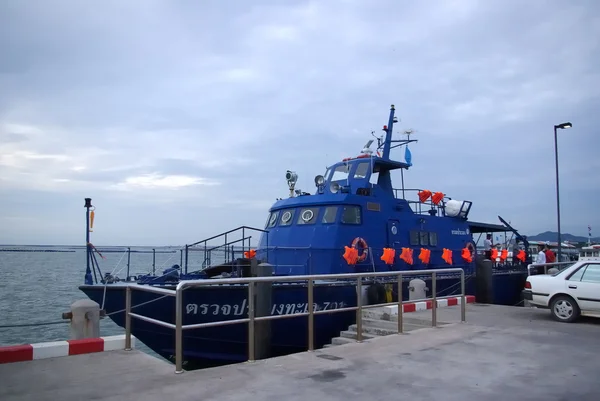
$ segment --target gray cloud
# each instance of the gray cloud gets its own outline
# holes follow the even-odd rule
[[[0,242],[80,243],[81,198],[91,195],[99,208],[97,242],[186,243],[243,224],[262,226],[271,201],[286,194],[284,171],[292,168],[300,174],[300,187],[313,191],[313,177],[337,160],[357,153],[370,134],[386,123],[389,104],[394,103],[402,120],[397,129],[414,128],[419,142],[411,147],[414,166],[405,176],[408,186],[442,190],[451,196],[474,201],[472,218],[494,222],[498,213],[529,234],[555,228],[553,124],[569,120],[575,127],[560,133],[561,190],[563,207],[563,229],[581,235],[589,224],[600,226],[593,204],[599,195],[597,158],[600,97],[600,6],[593,0],[561,5],[540,1],[442,1],[425,4],[388,1],[371,3],[348,0],[333,2],[287,1],[222,2],[108,1],[102,7],[66,0],[52,3],[7,1],[0,3],[0,195]]]

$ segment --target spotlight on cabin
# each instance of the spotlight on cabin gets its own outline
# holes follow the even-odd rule
[[[336,193],[339,191],[340,187],[340,185],[336,182],[332,182],[330,186],[330,192],[335,194]]]
[[[314,180],[317,187],[323,185],[325,180],[323,175],[317,175]]]
[[[296,181],[297,183],[298,176],[295,172],[288,170],[287,170],[286,174],[286,178],[287,182],[290,192],[290,197],[294,197],[294,192]]]
[[[286,176],[286,180],[291,184],[295,184],[297,181],[298,176],[297,175],[295,172],[288,170],[287,169]]]

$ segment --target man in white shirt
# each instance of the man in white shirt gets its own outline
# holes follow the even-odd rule
[[[537,256],[536,263],[537,264],[542,264],[546,263],[546,256],[543,248],[541,248]]]
[[[542,264],[546,263],[546,256],[544,250],[544,248],[540,248],[540,250],[537,256],[535,263],[535,265]],[[533,267],[534,274],[543,274],[544,272],[544,266],[537,266]]]
[[[484,251],[485,259],[491,260],[491,256],[492,240],[491,242],[492,235],[487,233],[486,238],[484,241]]]

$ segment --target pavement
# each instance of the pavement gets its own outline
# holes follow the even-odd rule
[[[138,351],[113,351],[0,365],[0,401],[35,400],[120,400],[166,400],[217,400],[221,401],[250,400],[305,401],[311,397],[320,401],[347,400],[384,400],[409,398],[413,401],[463,401],[470,398],[479,401],[505,401],[512,398],[521,401],[600,401],[600,357],[600,319],[583,319],[577,323],[568,324],[552,321],[547,310],[490,305],[470,304],[467,308],[467,323],[460,323],[460,308],[437,309],[438,323],[448,323],[438,328],[423,328],[403,334],[378,337],[365,341],[259,361],[175,374],[173,365]],[[430,319],[431,311],[410,313],[410,319]]]

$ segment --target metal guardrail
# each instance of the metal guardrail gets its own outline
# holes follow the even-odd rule
[[[255,322],[259,321],[308,316],[308,351],[314,351],[314,315],[352,311],[356,311],[357,342],[362,342],[362,313],[363,309],[376,307],[398,305],[398,334],[403,333],[403,310],[402,289],[403,277],[408,276],[431,274],[432,279],[431,298],[413,300],[409,302],[432,301],[432,326],[437,328],[437,299],[455,298],[457,295],[436,297],[437,287],[436,282],[438,273],[445,273],[460,272],[461,296],[461,322],[466,322],[465,274],[463,268],[449,268],[395,272],[379,272],[321,275],[277,276],[237,278],[192,280],[180,281],[175,290],[133,284],[127,285],[126,294],[125,323],[126,339],[125,350],[131,350],[131,317],[175,330],[176,343],[175,348],[175,361],[176,367],[175,374],[183,373],[183,352],[182,348],[183,336],[183,330],[248,323],[248,362],[255,362]],[[248,318],[195,324],[183,325],[183,291],[188,288],[216,285],[223,284],[248,284]],[[249,284],[262,283],[285,282],[302,282],[307,281],[308,312],[285,315],[273,315],[257,317],[255,309],[255,286]],[[314,282],[324,280],[336,280],[338,279],[356,279],[357,306],[326,310],[314,311]],[[131,295],[133,290],[149,292],[176,297],[176,324],[169,323],[131,312]],[[362,278],[396,277],[398,285],[398,302],[367,305],[362,305]]]
[[[553,267],[557,267],[574,264],[577,261],[570,261],[568,262],[558,262],[548,263],[538,264],[534,263],[527,266],[528,276],[532,275],[531,274],[532,268],[543,267],[544,273],[542,274],[547,274],[548,269]]]

